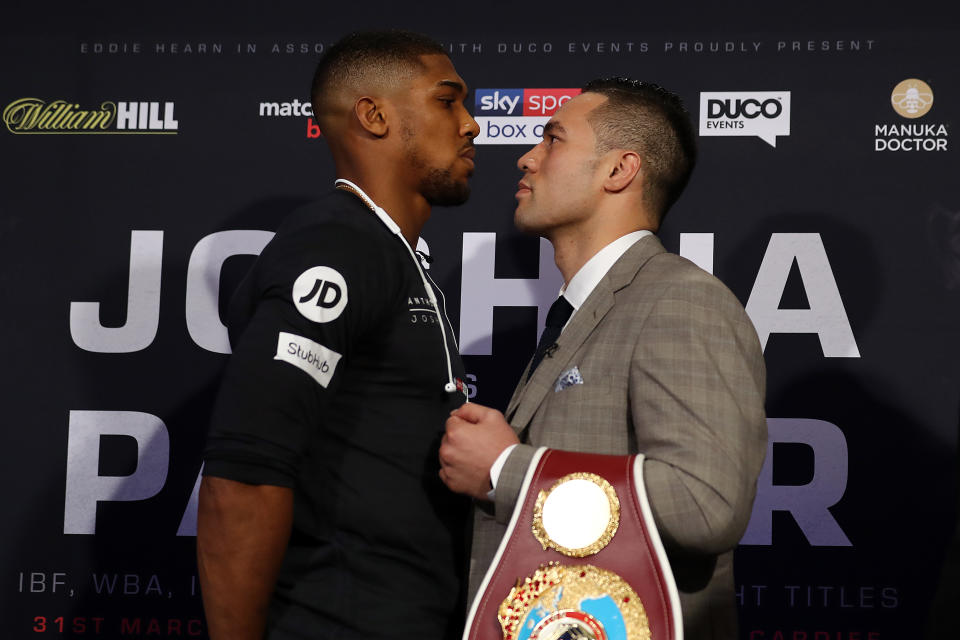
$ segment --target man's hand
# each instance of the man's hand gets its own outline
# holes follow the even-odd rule
[[[490,490],[490,470],[500,453],[509,446],[520,443],[517,436],[499,411],[470,402],[453,411],[446,422],[446,432],[442,440],[439,452],[441,480],[454,492],[465,494],[479,500],[487,500],[487,495]]]

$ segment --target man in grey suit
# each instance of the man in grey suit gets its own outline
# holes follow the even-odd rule
[[[565,103],[544,128],[544,139],[517,162],[524,175],[519,184],[515,221],[519,229],[545,236],[552,244],[565,284],[548,317],[545,334],[504,415],[487,407],[469,403],[451,414],[440,450],[441,478],[454,491],[474,496],[477,503],[471,573],[471,598],[481,582],[514,509],[525,473],[537,446],[600,454],[645,454],[644,477],[654,518],[669,558],[680,595],[685,638],[733,640],[737,628],[732,553],[747,525],[767,444],[764,409],[765,367],[757,335],[741,304],[722,283],[687,260],[667,252],[653,234],[687,182],[695,161],[694,132],[678,97],[657,86],[623,79],[608,79],[588,83],[582,94]]]

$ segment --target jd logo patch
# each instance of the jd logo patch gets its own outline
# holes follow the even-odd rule
[[[318,266],[309,269],[299,276],[294,283],[292,293],[293,301],[300,314],[314,322],[321,323],[329,322],[340,316],[348,302],[348,296],[347,285],[344,278],[338,271],[326,266]]]

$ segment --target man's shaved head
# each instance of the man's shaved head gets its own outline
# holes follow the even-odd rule
[[[326,134],[335,132],[335,117],[353,107],[353,101],[357,93],[378,93],[391,88],[423,68],[420,55],[446,55],[441,45],[428,37],[412,32],[395,30],[353,33],[341,39],[324,54],[319,62],[314,75],[311,92],[311,100],[315,116],[320,127]]]

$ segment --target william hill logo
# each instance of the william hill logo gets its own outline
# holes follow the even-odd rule
[[[80,105],[62,100],[45,101],[37,98],[22,98],[7,105],[1,114],[7,130],[15,134],[159,134],[176,135],[179,123],[174,117],[174,102],[144,102],[104,101],[96,108],[84,108]]]

